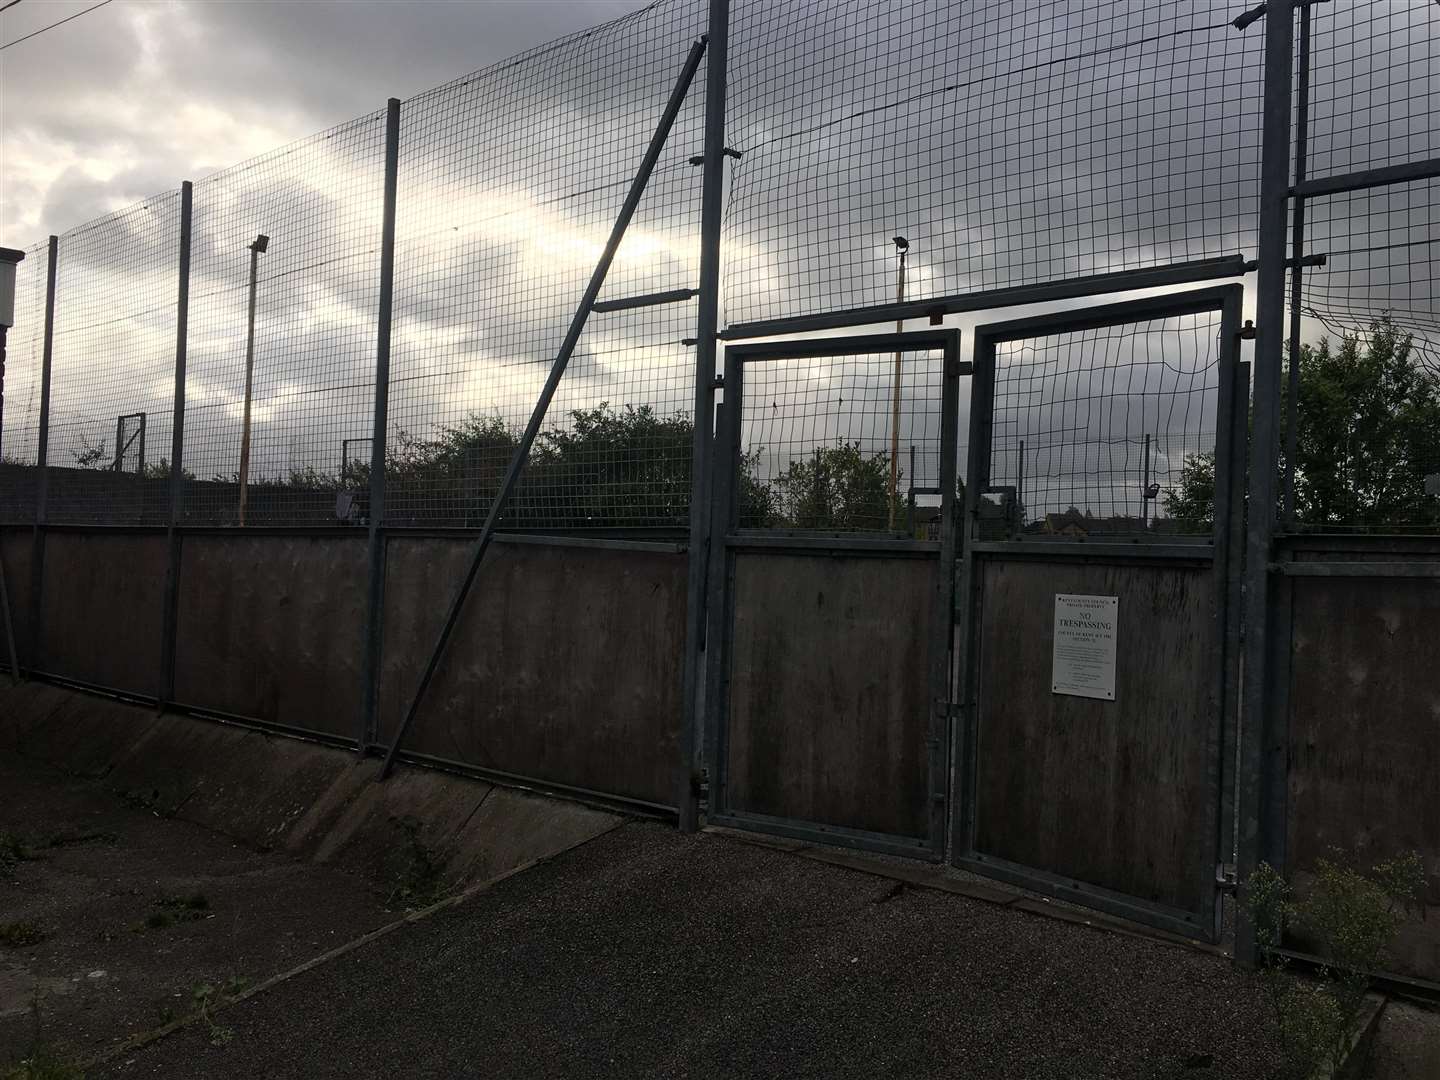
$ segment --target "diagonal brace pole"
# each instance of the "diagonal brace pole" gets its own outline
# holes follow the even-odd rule
[[[384,781],[393,769],[394,761],[436,671],[487,550],[492,541],[498,521],[526,463],[534,441],[545,418],[552,399],[585,326],[617,250],[635,212],[705,52],[706,38],[702,37],[692,45],[683,68],[649,144],[599,260],[551,368],[550,373],[481,530],[469,568],[457,592],[410,706],[386,753],[379,779]]]

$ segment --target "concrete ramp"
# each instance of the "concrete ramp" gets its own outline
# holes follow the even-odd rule
[[[459,887],[556,854],[612,828],[622,820],[619,814],[437,771],[401,766],[385,783],[376,783],[379,763],[342,750],[193,717],[156,714],[155,710],[38,683],[0,686],[0,752],[32,759],[100,784],[136,807],[203,825],[262,850],[278,849],[380,880],[391,880],[418,857],[449,887]]]

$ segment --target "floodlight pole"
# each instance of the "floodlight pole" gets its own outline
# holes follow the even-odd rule
[[[261,233],[249,247],[250,252],[249,291],[242,430],[238,483],[239,491],[238,522],[241,527],[245,526],[250,452],[255,315],[257,287],[258,255],[266,251],[268,246],[268,237]]]
[[[895,514],[898,497],[898,468],[899,432],[901,405],[902,353],[898,349],[894,355],[894,372],[892,384],[892,402],[889,495],[888,528],[893,531],[895,524]],[[897,288],[897,306],[904,303],[905,275],[909,244],[905,237],[897,236],[892,239],[898,251]],[[896,319],[896,334],[903,333],[903,319]]]

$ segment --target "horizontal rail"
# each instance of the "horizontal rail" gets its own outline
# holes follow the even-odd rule
[[[719,336],[731,340],[929,317],[937,319],[948,314],[1048,302],[1130,290],[1138,290],[1244,276],[1246,269],[1245,257],[1238,255],[1176,263],[1166,266],[1082,276],[1029,285],[948,295],[943,297],[844,309],[827,313],[734,324]]]
[[[1440,157],[1396,165],[1360,170],[1343,174],[1315,179],[1308,179],[1290,188],[1291,196],[1307,198],[1332,195],[1440,177]]]
[[[940,549],[939,541],[921,541],[893,538],[852,538],[838,535],[834,536],[767,535],[760,533],[741,533],[727,536],[724,541],[727,547],[741,549],[781,551],[799,551],[813,553],[831,553],[839,555],[883,555],[917,557],[938,556]]]
[[[942,855],[929,840],[846,827],[807,822],[746,811],[728,810],[707,815],[707,824],[753,831],[761,831],[799,841],[840,846],[910,858],[923,858],[938,862]]]
[[[591,305],[591,311],[597,313],[620,311],[687,301],[700,294],[697,289],[678,289],[641,295],[635,297],[606,301],[597,301]]]
[[[1287,577],[1345,577],[1440,578],[1440,560],[1424,562],[1394,561],[1314,561],[1274,562],[1269,565],[1271,570]]]
[[[1041,557],[1173,560],[1212,562],[1215,556],[1214,543],[1171,543],[1100,541],[978,541],[970,544],[970,550],[978,554],[1026,557]]]

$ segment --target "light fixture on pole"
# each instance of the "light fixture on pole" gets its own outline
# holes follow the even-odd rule
[[[3,403],[6,339],[9,327],[14,324],[14,308],[16,265],[25,258],[24,251],[0,247],[0,448],[3,448]],[[8,592],[4,571],[3,561],[0,561],[0,613],[3,617],[3,629],[6,638],[10,671],[12,682],[18,684],[20,672],[12,624]]]
[[[888,527],[892,531],[895,526],[895,514],[898,497],[898,462],[902,367],[902,352],[897,349],[894,356],[894,372],[892,384],[892,401]],[[910,244],[904,236],[896,236],[891,239],[898,252],[897,289],[897,305],[904,303],[906,262]],[[897,319],[896,334],[903,332],[903,319]]]
[[[251,253],[249,279],[248,323],[245,368],[242,432],[238,479],[239,497],[238,520],[240,526],[245,526],[250,450],[255,318],[257,283],[258,255],[267,251],[269,238],[261,233],[249,247]]]

